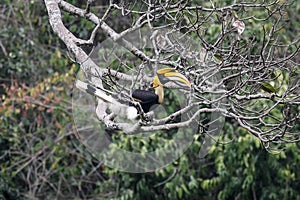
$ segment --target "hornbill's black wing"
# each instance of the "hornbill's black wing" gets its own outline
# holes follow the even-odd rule
[[[132,97],[138,102],[139,102],[142,108],[145,113],[149,112],[151,107],[154,105],[159,104],[158,101],[158,96],[154,93],[149,91],[143,90],[134,90],[132,94]]]

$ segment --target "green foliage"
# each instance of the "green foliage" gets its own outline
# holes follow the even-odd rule
[[[193,144],[177,161],[164,168],[151,173],[139,174],[130,174],[105,167],[88,152],[74,135],[73,119],[71,112],[71,90],[77,66],[73,65],[66,56],[59,39],[52,34],[45,8],[40,1],[6,1],[1,2],[0,8],[8,17],[1,21],[0,37],[5,50],[1,49],[0,60],[1,99],[0,116],[0,199],[120,199],[124,200],[157,199],[186,199],[190,200],[205,199],[300,199],[300,148],[299,143],[287,145],[285,150],[275,155],[266,152],[257,138],[251,135],[244,129],[239,127],[231,120],[226,121],[220,143],[215,143],[205,159],[200,158],[199,154],[204,136],[200,133],[195,134]],[[294,14],[300,9],[298,4],[289,10],[285,15],[296,18],[278,33],[284,36],[283,42],[288,43],[295,34],[299,36],[299,15]],[[93,25],[85,20],[81,21],[76,17],[66,15],[64,19],[74,34],[87,39]],[[284,71],[273,71],[269,82],[264,83],[271,92],[284,93],[286,84],[290,78]],[[135,137],[128,139],[119,132],[113,138],[126,148],[141,152],[151,148],[141,141],[137,142]],[[255,36],[258,43],[262,41],[263,27],[255,20],[249,20],[244,33],[247,37]],[[221,27],[217,20],[218,16],[214,14],[207,30],[203,31],[208,42],[214,42]],[[251,15],[261,18],[265,17],[267,13],[245,7],[244,18]],[[114,13],[115,19],[107,19],[118,30],[124,29],[129,23],[119,26],[118,15]],[[178,102],[166,101],[167,112],[172,113],[178,106]],[[283,107],[276,107],[271,114],[281,119]],[[249,107],[257,109],[271,102],[263,101]],[[231,4],[230,0],[216,2],[215,6],[225,6]],[[153,136],[153,142],[160,148],[158,138]],[[167,141],[170,137],[162,132],[160,136]],[[85,1],[71,1],[84,7]],[[175,99],[176,95],[166,91],[170,99]],[[203,2],[203,6],[211,7],[209,1]],[[299,113],[300,106],[291,109]],[[216,59],[219,64],[222,57],[217,55]],[[270,29],[270,24],[266,23],[264,29]],[[232,141],[223,146],[221,141]],[[299,71],[295,70],[295,77],[299,75]],[[266,122],[272,122],[273,118],[268,118]],[[203,11],[200,17],[207,17]],[[253,53],[260,50],[253,48]],[[278,16],[272,16],[273,21]],[[300,125],[296,129],[300,132]]]
[[[49,74],[53,73],[53,71],[58,70],[55,65],[49,66],[47,61],[57,59],[52,57],[53,53],[53,48],[49,49],[53,44],[58,43],[57,39],[53,40],[45,11],[42,6],[41,2],[36,5],[34,1],[22,1],[14,0],[13,3],[9,2],[2,4],[0,9],[9,11],[6,20],[1,21],[1,26],[0,35],[2,44],[4,48],[2,50],[4,54],[0,58],[0,66],[1,72],[0,79],[7,81],[7,78],[13,78],[25,80],[28,76],[32,77],[31,81],[36,81],[43,76]],[[34,27],[40,27],[37,29]]]
[[[297,144],[292,144],[283,152],[277,155],[272,155],[262,149],[257,139],[250,135],[240,128],[238,140],[229,145],[222,146],[222,152],[218,147],[210,154],[217,158],[215,162],[216,166],[216,175],[204,181],[202,185],[203,189],[210,190],[218,188],[218,199],[231,199],[237,197],[244,199],[252,199],[256,198],[265,199],[282,199],[286,198],[291,199],[295,199],[300,198],[296,188],[299,187],[299,181],[295,182],[296,174],[299,168],[296,163],[290,166],[291,160],[298,160],[299,158],[296,148]],[[285,155],[292,150],[296,154],[287,156]]]
[[[276,93],[277,92],[275,88],[270,84],[266,82],[260,82],[259,84],[261,85],[261,89],[269,93]]]

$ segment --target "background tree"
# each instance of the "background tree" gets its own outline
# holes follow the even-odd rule
[[[24,198],[31,199],[109,198],[132,199],[150,198],[163,199],[197,199],[201,198],[238,199],[276,199],[280,198],[293,199],[299,198],[299,143],[285,144],[297,141],[299,136],[299,22],[299,6],[297,2],[279,1],[265,1],[254,3],[219,1],[202,3],[191,1],[111,2],[105,5],[94,2],[90,5],[80,1],[49,1],[45,0],[45,4],[49,14],[40,2],[26,1],[1,2],[1,36],[1,81],[2,85],[1,114],[1,196],[8,199]],[[193,83],[193,101],[199,103],[198,108],[211,108],[208,112],[217,112],[227,118],[219,142],[214,144],[206,159],[199,159],[203,133],[208,134],[206,121],[201,121],[202,131],[195,134],[195,141],[186,153],[177,161],[165,168],[152,173],[135,175],[124,173],[105,167],[91,156],[73,136],[70,95],[75,72],[79,69],[67,56],[66,49],[74,61],[80,64],[86,60],[94,42],[101,41],[106,37],[116,40],[132,29],[150,25],[156,27],[167,25],[172,29],[188,34],[201,44],[201,52],[210,56],[199,61],[197,55],[192,54],[200,49],[186,49],[192,56],[188,53],[176,58],[177,52],[173,49],[168,60],[163,53],[161,59],[157,59],[155,51],[150,61],[154,67],[160,62],[176,68],[185,73]],[[143,56],[150,52],[134,52],[140,65],[131,65],[130,71],[140,72],[148,61]],[[261,141],[267,149],[281,149],[283,143],[285,150],[276,155],[269,154],[261,146]],[[95,67],[89,71],[81,65],[83,71],[97,75]],[[60,24],[61,18],[54,18],[62,11],[64,24]],[[219,77],[212,82],[207,77],[215,74]],[[117,64],[114,69],[121,72],[122,65]],[[51,28],[58,35],[59,39],[52,33]],[[205,119],[209,114],[199,117]],[[48,25],[48,16],[52,26]],[[216,107],[214,103],[222,106]],[[236,139],[228,143],[232,138]]]
[[[120,76],[123,68],[129,67],[132,73],[137,72],[143,77],[147,75],[143,70],[150,63],[155,70],[160,65],[168,65],[186,73],[193,82],[192,102],[198,105],[205,105],[212,108],[217,102],[221,105],[207,112],[219,113],[225,117],[234,119],[238,124],[260,139],[264,143],[266,148],[270,148],[271,143],[283,143],[297,141],[299,135],[295,128],[299,119],[298,107],[299,103],[299,70],[296,56],[299,51],[299,37],[288,39],[284,37],[286,31],[284,28],[289,15],[286,9],[291,6],[292,2],[265,1],[260,3],[238,3],[212,2],[200,4],[192,1],[166,2],[155,1],[151,2],[129,2],[123,1],[119,3],[111,1],[104,10],[102,16],[97,17],[97,6],[94,11],[91,2],[87,2],[86,8],[80,8],[62,1],[45,1],[49,16],[50,22],[54,30],[64,42],[75,57],[76,62],[80,63],[83,70],[91,79],[98,76],[105,77],[108,72],[96,66],[92,66],[90,62],[84,63],[89,57],[80,45],[94,44],[97,40],[96,33],[99,29],[107,34],[113,41],[118,41],[140,61],[130,66],[120,58],[118,75],[118,79],[128,79],[128,76]],[[75,36],[63,23],[60,9],[88,20],[96,24],[88,40]],[[125,35],[145,26],[151,28],[154,47],[153,55],[145,49],[138,49]],[[117,13],[128,19],[128,25],[117,31],[105,21]],[[172,33],[180,31],[191,35],[197,42],[188,41],[184,38],[178,38]],[[205,111],[198,110],[192,118]],[[165,27],[171,27],[171,30],[163,31]],[[99,88],[103,87],[102,83],[97,83]],[[215,96],[208,100],[208,95]],[[98,116],[101,120],[105,116]],[[259,24],[253,24],[256,20]],[[195,45],[200,49],[194,49]]]

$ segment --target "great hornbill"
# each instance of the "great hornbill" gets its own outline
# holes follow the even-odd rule
[[[164,68],[157,71],[157,75],[155,76],[153,80],[152,87],[153,87],[155,92],[154,93],[150,91],[144,90],[138,90],[138,89],[133,91],[132,96],[135,100],[135,101],[139,102],[142,108],[145,113],[149,112],[151,107],[157,104],[159,104],[163,103],[164,99],[164,90],[163,86],[168,82],[172,82],[181,87],[190,87],[191,85],[188,79],[183,75],[173,68]]]
[[[141,107],[144,113],[149,112],[151,107],[157,104],[163,103],[164,97],[164,91],[163,87],[166,83],[171,82],[181,87],[191,87],[189,80],[183,75],[173,68],[164,68],[157,71],[157,75],[154,77],[152,85],[154,89],[154,93],[150,91],[137,89],[132,92],[132,98],[141,105]],[[106,102],[110,103],[110,109],[115,111],[114,114],[121,114],[125,112],[126,118],[133,119],[137,118],[139,113],[137,108],[133,106],[128,106],[120,103],[116,101],[113,97],[106,95],[103,91],[92,86],[77,79],[76,87],[87,92],[88,93],[97,97],[101,99]]]

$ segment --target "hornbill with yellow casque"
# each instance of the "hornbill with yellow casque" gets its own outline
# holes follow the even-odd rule
[[[157,75],[153,79],[152,86],[154,90],[154,94],[152,91],[142,90],[137,89],[132,92],[132,97],[135,101],[139,103],[144,113],[149,112],[151,107],[157,104],[163,103],[164,99],[164,89],[163,87],[166,83],[171,82],[175,84],[180,87],[191,87],[189,80],[183,75],[173,68],[164,68],[157,71]],[[125,105],[118,102],[112,97],[106,94],[101,90],[79,80],[76,81],[76,87],[88,93],[97,97],[110,104],[110,108],[116,115],[121,114],[125,112],[126,118],[133,119],[137,118],[139,113],[137,107]]]

